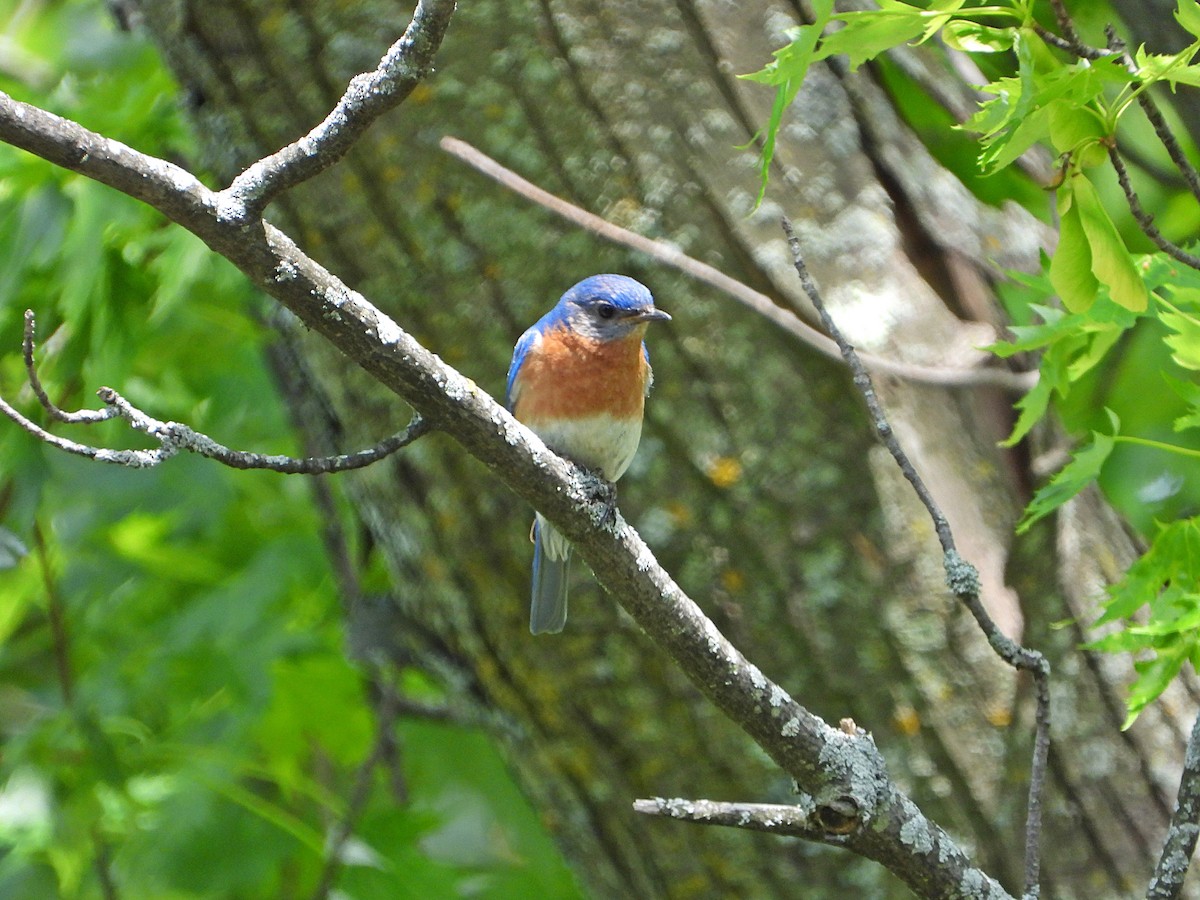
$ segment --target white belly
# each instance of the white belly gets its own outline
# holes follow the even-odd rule
[[[641,419],[617,419],[608,415],[599,415],[577,420],[531,421],[526,423],[551,449],[579,464],[598,472],[611,482],[618,480],[631,463],[639,444],[641,429]]]

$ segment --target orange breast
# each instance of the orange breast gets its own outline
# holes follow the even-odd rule
[[[521,367],[514,412],[518,419],[527,423],[541,419],[576,418],[605,414],[620,418],[641,418],[649,370],[642,349],[643,326],[628,337],[618,341],[596,342],[564,329],[546,332],[530,350]]]

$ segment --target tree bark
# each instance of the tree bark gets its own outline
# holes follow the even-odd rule
[[[803,308],[777,218],[784,211],[797,225],[812,270],[849,337],[863,349],[925,364],[964,365],[994,333],[993,264],[1032,267],[1045,230],[1019,209],[986,207],[926,153],[869,72],[816,69],[786,121],[766,205],[755,212],[756,151],[742,148],[766,120],[771,96],[735,75],[762,67],[798,14],[792,4],[489,1],[461,7],[439,56],[438,73],[368,135],[344,162],[267,210],[306,250],[497,397],[516,336],[583,275],[622,270],[646,282],[675,321],[650,338],[656,377],[641,453],[621,487],[621,509],[726,635],[794,696],[830,721],[848,716],[873,733],[894,774],[928,814],[975,850],[979,864],[1017,892],[1032,725],[1030,687],[995,659],[967,613],[950,603],[932,530],[889,462],[879,456],[845,373],[724,296],[561,224],[437,150],[444,133],[468,140],[544,187],[640,232],[668,240],[791,307]],[[631,801],[653,795],[789,803],[792,787],[748,739],[720,716],[579,571],[566,633],[536,640],[527,633],[530,514],[450,441],[429,438],[385,465],[340,480],[392,577],[388,605],[362,604],[371,626],[348,622],[353,641],[385,645],[400,664],[422,667],[485,712],[515,774],[595,897],[792,896],[907,896],[906,888],[875,864],[831,849],[727,829],[706,829],[638,816]],[[963,555],[980,567],[988,606],[1007,631],[1052,657],[1056,713],[1043,868],[1047,896],[1114,896],[1148,880],[1194,704],[1185,696],[1147,712],[1128,736],[1119,735],[1124,665],[1078,651],[1092,600],[1133,551],[1118,522],[1095,497],[1078,501],[1058,523],[1014,544],[1011,531],[1031,481],[1023,454],[996,450],[1013,397],[989,390],[936,388],[888,380],[880,386],[895,428],[953,524]],[[221,183],[321,120],[353,75],[371,67],[409,18],[392,3],[279,0],[136,0],[134,5],[182,84],[211,168]],[[281,338],[299,347],[310,390],[336,412],[315,438],[346,448],[370,443],[404,423],[409,412],[330,350],[285,325]],[[1053,630],[1051,623],[1074,617],[1082,626]]]

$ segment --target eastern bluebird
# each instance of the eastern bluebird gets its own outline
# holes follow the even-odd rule
[[[615,483],[632,462],[640,439],[645,401],[653,380],[643,336],[649,322],[670,320],[670,315],[655,308],[651,292],[639,282],[623,275],[605,274],[589,277],[570,288],[553,308],[524,333],[518,341],[507,376],[506,405],[515,417],[537,434],[549,448]],[[570,543],[538,513],[532,531],[534,550],[530,628],[532,634],[561,632],[566,622]]]

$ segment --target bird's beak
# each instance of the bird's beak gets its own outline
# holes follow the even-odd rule
[[[672,317],[667,312],[652,307],[639,310],[631,317],[637,322],[663,321],[670,321]]]

